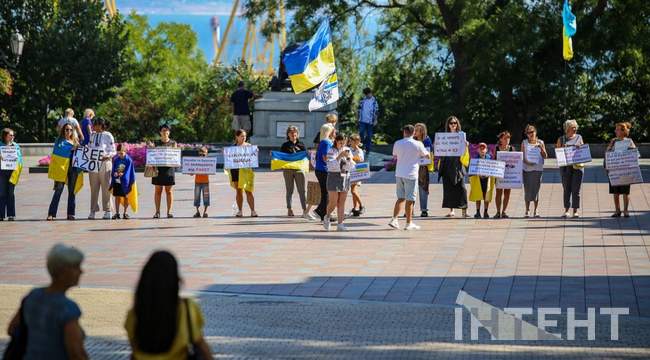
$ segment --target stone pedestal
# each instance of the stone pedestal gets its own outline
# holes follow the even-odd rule
[[[290,124],[299,128],[301,141],[308,147],[312,146],[313,139],[320,129],[326,114],[336,109],[336,103],[330,105],[313,112],[309,112],[308,105],[313,96],[312,92],[297,94],[290,92],[265,92],[262,98],[255,100],[255,110],[253,116],[253,135],[250,141],[261,148],[279,148],[286,139],[286,129]]]

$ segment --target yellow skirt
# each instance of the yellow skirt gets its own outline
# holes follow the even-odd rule
[[[469,197],[469,201],[480,201],[484,200],[483,198],[483,194],[481,186],[480,177],[478,176],[470,176],[470,185],[471,189]],[[486,191],[485,201],[492,201],[496,180],[494,177],[490,177],[487,183],[488,185]]]

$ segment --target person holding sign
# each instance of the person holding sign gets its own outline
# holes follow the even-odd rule
[[[209,174],[194,174],[195,179],[194,194],[194,207],[196,208],[196,212],[193,217],[196,218],[201,218],[199,217],[208,218],[207,209],[210,205]],[[208,148],[204,146],[198,150],[198,156],[203,157],[207,157],[208,153]],[[201,199],[201,195],[203,198],[203,214],[201,215],[200,211]]]
[[[442,207],[450,210],[446,216],[451,217],[455,216],[454,209],[458,208],[462,210],[462,217],[468,217],[467,212],[467,192],[464,183],[464,178],[466,173],[466,169],[469,164],[469,152],[467,147],[463,156],[441,156],[438,171],[438,176],[443,182],[443,198]],[[445,129],[446,132],[462,132],[460,121],[456,116],[451,116],[446,120]]]
[[[534,203],[533,217],[537,218],[541,216],[538,213],[538,197],[540,189],[544,166],[544,160],[548,155],[543,141],[537,137],[536,127],[529,124],[525,128],[526,139],[522,141],[521,147],[523,154],[523,182],[525,201],[525,218],[530,217],[530,202]]]
[[[0,141],[0,148],[8,148],[7,153],[11,152],[14,159],[3,158],[0,152],[0,160],[3,164],[0,168],[0,221],[4,221],[6,215],[8,221],[14,221],[16,216],[15,205],[15,197],[14,193],[22,168],[23,163],[21,150],[19,145],[14,141],[15,135],[14,131],[9,128],[2,129],[2,135]],[[9,162],[10,159],[13,166],[7,166],[11,168],[3,168],[4,164]]]
[[[120,203],[124,207],[122,218],[126,220],[130,218],[126,211],[130,204],[134,212],[137,212],[137,189],[135,183],[135,172],[132,159],[127,153],[125,144],[117,144],[117,154],[113,160],[111,185],[110,187],[115,200],[115,214],[111,219],[120,219]]]
[[[481,202],[484,202],[484,207],[483,218],[489,218],[488,209],[493,196],[494,189],[496,181],[494,177],[493,177],[475,175],[470,177],[470,185],[471,189],[470,194],[470,201],[475,201],[476,205],[476,211],[474,218],[481,219]],[[488,152],[488,148],[486,143],[479,143],[478,158],[491,160],[492,156]]]
[[[509,217],[506,212],[508,206],[511,193],[511,189],[504,189],[496,188],[496,205],[497,211],[494,217],[496,219]],[[513,147],[510,143],[511,135],[509,131],[503,131],[497,136],[498,140],[496,151],[504,151],[508,152],[515,151]]]
[[[615,125],[615,138],[611,140],[607,148],[607,152],[621,152],[632,149],[636,149],[636,146],[633,141],[629,137],[631,126],[630,122],[620,122]],[[613,198],[615,207],[615,211],[612,217],[621,217],[620,199],[620,195],[623,195],[623,200],[624,204],[623,211],[623,217],[630,217],[628,209],[629,201],[630,185],[625,185],[613,186],[609,180],[609,193],[613,195]]]
[[[580,216],[578,211],[580,207],[580,194],[584,173],[584,164],[575,164],[560,167],[560,173],[562,181],[563,191],[563,199],[565,212],[562,217],[565,218],[569,217],[569,209],[573,208],[573,217],[577,218]],[[584,142],[581,136],[577,133],[578,127],[576,120],[566,120],[563,125],[565,134],[559,138],[556,143],[556,148],[560,148],[573,146],[578,147],[583,146]]]
[[[419,165],[421,157],[429,157],[430,153],[424,146],[422,142],[415,140],[413,137],[415,130],[414,125],[407,125],[403,127],[403,139],[397,141],[393,146],[393,156],[397,161],[395,170],[396,186],[396,193],[397,199],[394,206],[393,216],[388,225],[396,229],[400,229],[398,216],[403,204],[405,203],[406,225],[405,230],[417,230],[421,228],[412,222],[413,210],[413,206],[416,200],[417,194],[417,189],[416,185],[418,176]]]
[[[429,173],[433,170],[433,160],[430,155],[428,165],[419,165],[418,176],[419,200],[421,215],[421,217],[428,217],[428,202],[430,179]],[[423,143],[424,146],[430,153],[433,146],[432,140],[430,138],[427,134],[427,126],[423,123],[416,123],[415,128],[414,139]]]
[[[337,211],[337,231],[343,231],[347,230],[343,223],[345,216],[345,202],[347,194],[350,189],[350,171],[354,168],[355,164],[352,158],[352,152],[346,145],[346,140],[345,136],[341,134],[336,134],[333,145],[327,153],[327,178],[328,204],[323,221],[323,225],[326,231],[330,229],[330,214],[335,208]]]
[[[236,203],[238,211],[235,215],[237,217],[242,217],[243,215],[242,211],[243,203],[243,194],[246,193],[246,199],[251,211],[251,217],[257,217],[258,215],[255,210],[255,206],[253,193],[254,187],[254,173],[252,168],[242,168],[238,169],[231,169],[227,170],[229,177],[231,187],[235,189],[236,193]],[[251,144],[246,141],[247,137],[247,133],[244,129],[240,129],[235,132],[235,142],[234,146],[250,146]]]
[[[294,190],[294,182],[297,189],[303,213],[302,217],[308,220],[316,220],[307,210],[305,191],[306,177],[305,171],[302,169],[285,169],[282,170],[285,184],[287,213],[287,216],[293,217],[294,213],[292,209],[292,198]],[[291,125],[287,127],[286,134],[287,141],[283,143],[280,150],[282,153],[293,154],[304,152],[306,151],[306,147],[299,139],[299,129],[295,126]]]
[[[70,124],[64,124],[61,128],[59,136],[54,145],[48,170],[48,178],[54,180],[54,193],[49,207],[47,220],[52,222],[56,217],[59,203],[63,190],[64,186],[68,186],[67,220],[75,220],[76,195],[83,185],[83,174],[81,170],[72,166],[72,160],[73,154],[79,144],[74,127]]]
[[[173,204],[173,193],[172,188],[175,183],[175,167],[156,167],[157,171],[157,175],[152,178],[152,183],[155,187],[154,202],[155,200],[155,213],[153,218],[160,218],[160,208],[162,197],[163,188],[166,195],[167,214],[167,218],[173,218],[172,210]],[[176,148],[177,146],[176,142],[170,139],[171,126],[164,124],[159,127],[160,138],[161,139],[147,145],[151,148],[154,147],[167,147]]]
[[[365,207],[363,206],[359,192],[359,189],[361,185],[361,181],[355,181],[351,183],[351,191],[353,203],[353,207],[350,213],[353,216],[357,217],[365,212]],[[364,150],[360,146],[361,142],[361,138],[359,134],[354,134],[349,137],[349,145],[352,154],[352,158],[355,163],[363,163],[365,159]]]
[[[112,169],[113,168],[112,159],[116,154],[113,134],[107,131],[109,124],[105,119],[97,117],[93,125],[93,132],[90,137],[89,145],[91,153],[97,151],[100,153],[99,158],[99,168],[95,171],[89,171],[89,177],[91,196],[91,210],[88,219],[95,219],[95,215],[99,210],[98,202],[100,189],[102,196],[102,210],[104,211],[103,220],[109,220],[112,218],[111,209],[111,194],[110,189]]]

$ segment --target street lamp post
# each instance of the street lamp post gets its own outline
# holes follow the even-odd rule
[[[15,68],[19,61],[23,51],[23,47],[25,42],[25,37],[16,30],[11,36],[10,41],[11,52],[15,58],[15,62],[9,61],[9,57],[5,55],[5,53],[0,49],[0,57],[7,68],[15,69]]]

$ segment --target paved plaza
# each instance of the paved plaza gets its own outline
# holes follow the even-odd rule
[[[429,218],[415,220],[423,229],[412,232],[393,230],[387,226],[395,196],[393,173],[378,172],[361,190],[368,213],[347,222],[349,232],[325,232],[320,224],[286,216],[282,175],[262,170],[257,173],[255,195],[258,218],[234,218],[232,211],[234,195],[222,174],[212,177],[210,219],[192,219],[193,177],[178,175],[173,219],[153,219],[153,187],[138,173],[141,211],[130,220],[44,221],[53,188],[46,174],[25,174],[17,188],[18,221],[0,223],[0,325],[4,326],[26,288],[18,285],[42,284],[48,281],[43,258],[51,245],[61,241],[80,247],[87,255],[80,289],[75,291],[85,312],[82,320],[97,358],[128,358],[121,325],[130,300],[128,291],[135,286],[140,269],[153,249],[170,248],[180,259],[184,288],[198,296],[208,320],[206,335],[220,357],[280,358],[284,357],[425,358],[577,357],[582,358],[650,358],[650,183],[632,186],[631,218],[610,218],[613,206],[603,168],[596,162],[587,169],[582,195],[583,211],[580,219],[562,219],[562,190],[557,169],[546,168],[541,194],[539,219],[523,219],[523,190],[513,190],[508,212],[510,220],[444,218],[445,209],[440,209],[443,188],[432,179]],[[621,342],[605,341],[599,327],[599,340],[551,344],[454,340],[453,306],[460,290],[497,308],[514,307],[546,307],[575,308],[580,314],[590,307],[627,307],[631,313],[621,325]],[[85,187],[78,198],[77,217],[84,220],[89,210],[89,189]],[[644,179],[650,179],[650,164],[643,163]],[[59,219],[65,216],[65,194],[59,209]],[[296,196],[293,207],[300,209]]]

